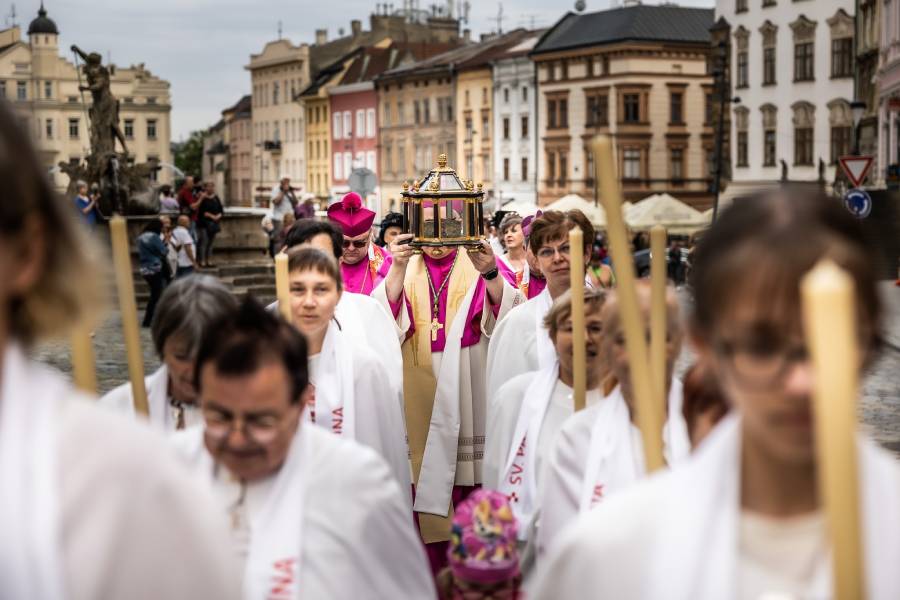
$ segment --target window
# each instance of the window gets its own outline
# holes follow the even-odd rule
[[[528,157],[521,157],[521,181],[528,181]]]
[[[349,152],[343,152],[343,170],[346,178],[350,178],[349,177],[352,173],[353,166],[352,161],[352,154]]]
[[[333,116],[333,137],[336,141],[342,139],[342,120],[341,115],[338,111]]]
[[[850,153],[851,136],[852,128],[848,126],[832,126],[831,131],[831,164],[835,164],[839,157],[847,155]]]
[[[471,116],[467,116],[465,120],[465,124],[466,138],[467,141],[471,141],[473,133],[473,124]]]
[[[684,175],[684,149],[679,147],[670,149],[670,177],[673,183],[683,183]]]
[[[365,120],[365,110],[356,110],[356,127],[357,137],[364,137],[366,129]]]
[[[549,151],[547,154],[547,167],[548,181],[551,185],[555,183],[556,175],[556,156],[555,152]]]
[[[377,170],[376,159],[376,155],[375,151],[366,151],[365,160],[365,164],[366,168],[374,172],[378,171]]]
[[[567,181],[567,154],[562,151],[558,153],[559,167],[559,185],[565,185]]]
[[[391,127],[391,112],[389,103],[385,102],[383,106],[383,125],[387,127]]]
[[[629,93],[623,95],[623,122],[628,123],[640,123],[640,94]]]
[[[548,122],[548,129],[554,129],[558,127],[557,114],[557,100],[553,99],[549,99],[547,104]]]
[[[482,140],[486,140],[490,139],[491,135],[490,120],[489,113],[486,111],[482,111],[482,120],[481,124],[482,130]]]
[[[623,179],[641,179],[641,153],[640,149],[630,148],[623,149]]]
[[[46,119],[45,124],[46,139],[51,140],[54,138],[54,123],[53,119]]]
[[[333,171],[334,179],[339,180],[344,179],[342,166],[343,164],[342,157],[342,153],[335,153],[333,163],[334,161]]]
[[[388,173],[394,173],[393,164],[393,160],[392,145],[386,145],[382,154],[384,163],[384,171]]]
[[[342,113],[343,117],[343,133],[345,139],[349,139],[353,137],[352,116],[349,110]]]
[[[27,100],[27,82],[21,81],[17,81],[17,100]]]
[[[469,108],[470,104],[470,90],[466,89],[464,93],[464,106]]]
[[[397,106],[397,112],[398,120],[397,118],[398,125],[402,125],[404,124],[404,120],[403,103],[398,101]]]
[[[832,66],[831,75],[833,78],[844,77],[853,77],[853,38],[832,39]]]
[[[509,158],[504,158],[503,161],[503,180],[505,181],[509,181],[509,175],[510,163]]]
[[[407,170],[407,165],[404,145],[400,144],[397,150],[397,166],[398,170],[402,173]]]
[[[503,140],[510,140],[510,120],[508,117],[504,117],[502,121],[503,135]]]
[[[154,119],[147,119],[147,140],[153,140],[157,139],[157,121]]]
[[[769,47],[764,49],[763,54],[763,85],[774,85],[776,82],[776,64],[775,47]]]
[[[414,122],[416,125],[420,124],[421,120],[420,106],[419,101],[414,101],[413,105],[414,109]]]
[[[744,88],[748,87],[748,53],[745,51],[740,51],[737,55],[737,63],[736,88]]]
[[[126,139],[134,139],[134,119],[124,119],[124,135]]]
[[[813,156],[813,127],[796,127],[794,132],[795,140],[795,149],[794,164],[810,166],[814,165]]]
[[[717,155],[714,148],[705,148],[705,174],[707,178],[711,178],[715,176],[716,172],[717,164]]]
[[[366,135],[368,138],[372,138],[376,137],[376,114],[374,108],[370,108],[366,110]]]
[[[272,105],[277,105],[279,102],[279,94],[280,88],[278,82],[274,82],[272,90]]]
[[[563,60],[562,62],[561,60],[561,79],[563,80],[567,80],[568,78],[568,65],[567,61]]]
[[[608,125],[608,95],[595,93],[587,96],[587,104],[586,127],[603,126]]]
[[[485,87],[483,88],[482,89],[482,100],[481,104],[483,105],[487,105],[488,103],[488,91],[486,87]]]
[[[737,149],[736,166],[741,167],[748,167],[748,131],[739,131],[737,134]]]
[[[529,138],[529,116],[525,115],[521,117],[521,138]]]
[[[155,97],[147,97],[146,102],[146,104],[151,105],[153,105],[157,103],[157,98]],[[126,103],[127,101],[129,99],[126,99]]]
[[[445,102],[447,114],[446,118],[447,122],[453,122],[454,120],[453,106],[452,102],[452,98],[448,97]]]
[[[504,88],[503,91],[504,103],[509,103],[509,88]]]
[[[44,81],[44,94],[45,98],[52,98],[52,93],[53,89],[52,82],[48,81]]]
[[[768,7],[775,6],[776,4],[776,0],[763,0],[762,5],[764,7]]]
[[[736,0],[736,7],[735,9],[737,13],[746,12],[748,9],[748,0]]]
[[[584,147],[585,166],[584,175],[585,183],[588,187],[592,187],[594,183],[595,168],[593,152],[589,146]]]
[[[80,137],[79,126],[79,118],[70,118],[68,121],[69,139],[77,139]]]
[[[776,165],[776,133],[774,129],[768,129],[764,131],[764,159],[763,166],[771,167]]]
[[[814,81],[814,45],[811,41],[795,44],[794,51],[794,81]]]
[[[714,95],[711,93],[706,93],[705,95],[704,120],[705,125],[712,125],[714,118]]]
[[[683,115],[683,92],[672,92],[670,95],[670,122],[673,124],[684,124]]]
[[[523,101],[527,101],[528,99],[528,90],[527,86],[523,86],[521,95]]]

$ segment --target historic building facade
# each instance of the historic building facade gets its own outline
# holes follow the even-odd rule
[[[827,186],[834,181],[837,157],[852,150],[853,123],[850,104],[854,99],[855,48],[854,39],[854,0],[789,1],[785,0],[717,0],[716,15],[729,23],[732,37],[732,91],[741,101],[732,106],[732,181],[725,193],[726,199],[744,196],[783,181]]]
[[[493,179],[498,206],[514,202],[518,204],[535,204],[537,199],[536,190],[537,154],[536,117],[537,109],[534,64],[528,55],[543,32],[532,32],[492,61],[493,87]]]
[[[544,205],[572,192],[589,199],[596,198],[591,140],[596,134],[609,134],[615,139],[619,172],[626,200],[634,202],[654,193],[666,192],[701,209],[711,205],[710,185],[714,140],[712,118],[712,78],[707,72],[713,11],[706,9],[637,5],[592,13],[567,15],[544,34],[531,53],[537,69],[538,93],[538,203]]]
[[[69,185],[68,177],[57,170],[58,163],[85,159],[90,150],[88,110],[91,102],[91,94],[79,92],[79,72],[75,65],[62,55],[58,46],[59,31],[42,6],[37,17],[29,25],[27,42],[22,39],[19,26],[0,31],[0,96],[8,100],[35,141],[39,155],[45,166],[54,173],[54,181],[60,190]],[[170,87],[168,82],[152,74],[143,64],[123,68],[111,68],[111,90],[120,103],[120,126],[125,136],[129,153],[137,164],[156,159],[165,166],[154,176],[161,183],[169,183],[174,179],[171,164]]]
[[[900,0],[883,0],[881,8],[879,66],[878,70],[879,118],[879,130],[878,163],[883,166],[880,175],[883,179],[887,168],[893,166],[900,168]]]
[[[245,95],[236,104],[222,111],[222,118],[226,126],[225,139],[227,147],[227,182],[228,196],[226,201],[229,205],[238,206],[251,206],[253,194],[252,189],[253,166],[252,117],[252,103],[250,95]]]

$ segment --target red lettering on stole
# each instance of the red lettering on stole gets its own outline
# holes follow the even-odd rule
[[[295,573],[297,558],[285,558],[274,562],[273,567],[272,586],[267,595],[268,600],[288,600],[292,598],[292,594],[291,587],[297,578]]]
[[[332,428],[334,433],[339,435],[342,433],[343,415],[343,407],[332,410]]]
[[[590,507],[592,508],[603,499],[604,495],[604,484],[598,484],[594,486],[590,503]]]
[[[307,405],[311,422],[316,423],[315,398],[315,386],[310,384],[311,391],[309,399]]]
[[[525,447],[526,441],[524,438],[517,452],[508,477],[508,482],[510,485],[517,486],[521,485],[524,479],[524,473],[525,469],[524,462],[520,459],[523,459],[525,454]],[[513,502],[518,502],[519,499],[515,491],[508,496],[508,501]]]

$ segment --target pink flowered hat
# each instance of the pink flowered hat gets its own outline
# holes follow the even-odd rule
[[[454,577],[461,580],[481,584],[492,584],[510,580],[519,574],[517,550],[517,524],[506,496],[496,491],[480,489],[475,491],[457,506],[452,522],[451,537],[448,553],[449,564]]]
[[[541,217],[543,213],[540,209],[533,215],[531,215],[524,218],[521,225],[524,236],[527,238],[530,236],[532,224],[533,224],[534,220]]]

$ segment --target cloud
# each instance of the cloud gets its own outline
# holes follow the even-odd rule
[[[330,38],[337,37],[339,28],[349,32],[351,19],[360,19],[368,29],[368,16],[376,7],[370,0],[340,0],[339,4],[327,2],[272,0],[47,0],[45,6],[60,30],[60,47],[69,58],[68,48],[73,43],[88,51],[98,51],[120,66],[143,63],[151,72],[171,82],[173,141],[187,137],[190,131],[207,127],[219,120],[221,111],[250,91],[250,73],[244,69],[251,53],[259,52],[266,42],[276,38],[280,21],[284,37],[295,43],[313,41],[316,28],[327,28]],[[542,0],[505,0],[503,4],[503,28],[550,26],[574,7],[574,3]],[[496,30],[499,2],[470,0],[470,26],[476,39],[479,33]],[[32,0],[26,3],[17,2],[18,22],[24,29],[36,14],[39,2]],[[609,0],[588,0],[588,10],[609,8]],[[682,5],[712,6],[714,0],[687,0]],[[395,0],[394,8],[401,8],[404,2]],[[423,8],[431,3],[418,1]]]

